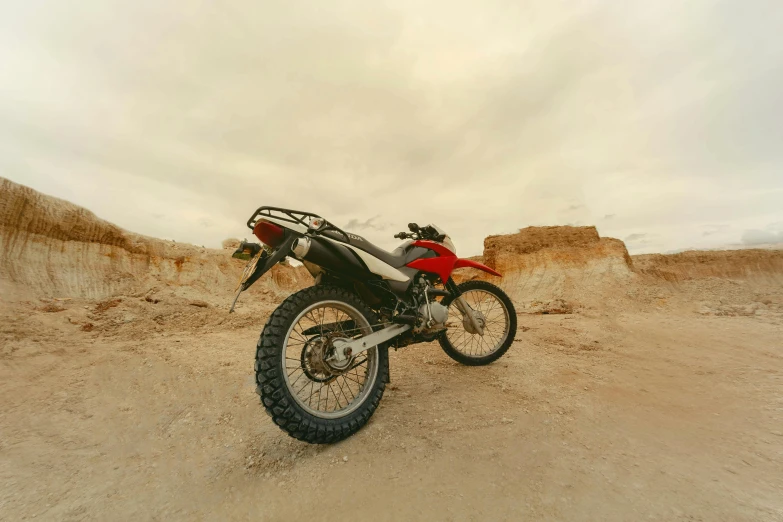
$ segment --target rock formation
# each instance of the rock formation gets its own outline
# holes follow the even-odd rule
[[[233,259],[226,250],[205,248],[147,237],[127,231],[95,216],[92,212],[66,201],[43,194],[0,177],[0,280],[6,294],[12,289],[18,294],[51,297],[85,297],[98,299],[118,295],[128,295],[165,290],[179,296],[217,303],[230,299],[244,266],[243,261]],[[310,276],[302,270],[284,266],[275,266],[271,277],[262,278],[249,292],[277,292],[288,293],[303,286]]]
[[[12,296],[104,299],[119,296],[168,296],[206,303],[212,306],[227,306],[245,263],[229,256],[237,240],[226,240],[222,249],[210,249],[152,238],[129,232],[99,218],[86,209],[0,178],[0,299],[9,300]],[[650,287],[663,288],[699,280],[751,279],[757,284],[783,281],[783,251],[774,249],[694,252],[629,256],[622,240],[600,237],[595,227],[525,227],[515,234],[486,237],[483,256],[477,258],[504,275],[501,279],[469,268],[454,272],[458,281],[476,278],[489,280],[504,288],[522,313],[567,313],[580,307],[623,307],[631,300],[651,302],[660,292]],[[266,295],[262,304],[267,309],[291,292],[313,283],[305,268],[280,265],[250,289],[249,295]]]
[[[474,271],[461,270],[457,279],[480,278],[499,284],[523,312],[558,312],[572,308],[572,302],[587,303],[611,293],[619,293],[618,288],[627,283],[635,276],[630,258],[623,242],[612,238],[601,238],[595,227],[558,226],[554,227],[526,227],[515,234],[490,236],[485,239],[483,262],[503,274],[502,279]]]
[[[712,277],[730,279],[770,279],[783,282],[783,250],[759,249],[744,249],[742,250],[710,251],[688,251],[670,255],[654,254],[632,256],[634,267],[641,273],[675,282]]]

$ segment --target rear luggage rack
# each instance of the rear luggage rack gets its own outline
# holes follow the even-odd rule
[[[314,213],[308,212],[269,206],[262,206],[255,211],[247,223],[248,227],[253,230],[258,219],[265,217],[269,217],[280,220],[303,226],[307,229],[310,225],[310,218],[316,218],[324,221],[324,226],[317,231],[322,232],[330,230],[336,231],[344,237],[346,243],[351,243],[348,234],[322,217]]]

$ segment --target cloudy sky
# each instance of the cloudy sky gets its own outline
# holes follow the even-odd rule
[[[388,248],[397,244],[391,236],[410,221],[435,223],[449,231],[462,255],[480,254],[484,236],[530,225],[595,224],[603,235],[625,239],[632,253],[783,241],[783,12],[778,1],[634,0],[394,1],[232,1],[6,0],[0,4],[0,175],[87,207],[103,218],[140,233],[217,247],[224,238],[249,236],[243,222],[262,203],[314,211]]]

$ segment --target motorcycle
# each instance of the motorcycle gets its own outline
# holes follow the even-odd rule
[[[257,389],[264,407],[275,423],[292,437],[311,443],[332,443],[347,438],[364,426],[377,408],[389,379],[389,350],[417,343],[437,341],[448,356],[464,365],[486,365],[500,358],[513,343],[517,327],[516,311],[509,297],[498,287],[486,281],[472,280],[457,285],[451,276],[453,269],[471,267],[499,277],[500,273],[478,262],[458,258],[450,236],[437,226],[408,224],[409,232],[401,232],[393,236],[405,241],[391,253],[352,233],[346,232],[314,213],[264,206],[255,211],[246,224],[262,244],[243,241],[232,257],[248,260],[230,310],[234,311],[239,295],[273,267],[290,256],[300,261],[313,277],[315,284],[291,295],[278,306],[265,324],[256,348],[255,369]]]

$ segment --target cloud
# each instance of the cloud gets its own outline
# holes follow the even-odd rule
[[[243,237],[248,216],[261,204],[311,211],[364,232],[379,247],[397,244],[384,230],[411,222],[436,223],[448,231],[463,255],[479,254],[484,236],[529,225],[603,222],[602,235],[652,234],[645,248],[672,249],[704,240],[703,222],[736,224],[737,230],[763,228],[764,223],[783,220],[781,174],[783,155],[779,97],[783,83],[783,49],[768,42],[783,23],[783,12],[770,0],[749,9],[733,2],[548,2],[490,2],[471,6],[440,0],[419,4],[348,0],[308,10],[287,2],[195,3],[186,11],[162,1],[83,0],[77,10],[52,0],[0,4],[0,62],[4,76],[0,93],[0,172],[11,179],[84,206],[120,226],[149,235],[218,246],[225,237]],[[167,219],[154,218],[164,208]]]
[[[702,234],[703,237],[706,237],[725,232],[731,228],[729,224],[709,224],[702,227],[707,229]]]
[[[777,232],[770,230],[749,229],[744,231],[742,235],[741,240],[744,245],[754,245],[769,244],[783,242],[783,232]]]
[[[376,223],[381,216],[377,215],[364,221],[361,221],[353,217],[343,228],[349,231],[376,230],[385,230],[389,225]]]
[[[629,242],[638,242],[648,236],[648,234],[644,233],[634,233],[627,236],[624,240],[624,241]]]

